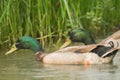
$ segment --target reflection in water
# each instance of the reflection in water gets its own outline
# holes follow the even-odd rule
[[[47,80],[114,80],[120,80],[120,71],[119,73],[120,68],[120,64],[119,59],[120,59],[119,54],[115,57],[114,62],[113,64],[109,64],[95,65],[86,66],[82,65],[53,65],[43,64],[40,62],[36,61],[34,57],[34,53],[30,51],[26,50],[21,50],[17,52],[15,53],[17,54],[13,54],[6,56],[3,53],[5,52],[0,53],[0,80],[42,80],[40,79]]]

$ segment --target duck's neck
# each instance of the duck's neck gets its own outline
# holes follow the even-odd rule
[[[36,60],[40,61],[44,60],[42,59],[47,55],[45,53],[41,52],[40,53],[39,51],[35,53]]]
[[[42,52],[43,54],[44,50],[41,46],[41,45],[38,44],[40,43],[36,44],[35,44],[30,47],[30,49],[34,51],[35,53],[38,52]]]
[[[96,43],[93,37],[89,37],[91,38],[88,38],[83,41],[85,45],[91,44],[95,44]]]

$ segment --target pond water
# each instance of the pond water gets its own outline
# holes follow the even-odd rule
[[[7,56],[4,55],[5,51],[0,50],[0,80],[120,80],[120,52],[116,55],[112,64],[93,65],[88,66],[80,65],[50,65],[44,64],[35,60],[34,53],[32,51],[26,50],[21,50]]]

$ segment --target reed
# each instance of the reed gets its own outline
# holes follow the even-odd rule
[[[37,38],[45,48],[45,46],[49,46],[48,47],[52,45],[54,47],[59,46],[67,36],[67,32],[71,29],[78,27],[87,29],[88,30],[93,34],[93,36],[97,38],[97,36],[105,35],[108,33],[113,31],[116,27],[116,25],[119,25],[120,17],[120,9],[119,11],[120,5],[120,0],[74,0],[76,1],[70,0],[0,0],[0,45],[2,45],[8,47],[16,41],[18,37],[22,36],[27,35]]]

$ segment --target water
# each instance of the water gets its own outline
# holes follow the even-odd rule
[[[114,63],[112,64],[93,65],[88,66],[80,65],[50,65],[44,64],[35,60],[34,53],[28,50],[21,50],[19,51],[18,51],[13,54],[6,56],[4,55],[5,51],[0,51],[0,80],[120,80],[120,52],[116,55],[114,59]]]

